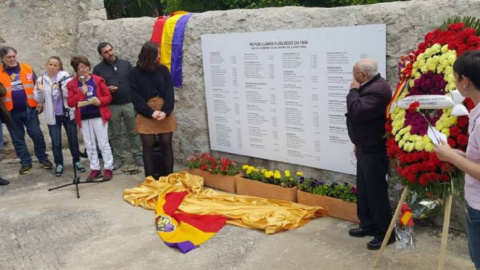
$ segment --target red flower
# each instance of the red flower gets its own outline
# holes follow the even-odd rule
[[[451,136],[453,137],[457,137],[458,136],[462,133],[461,129],[460,129],[456,126],[452,126],[449,131]]]
[[[453,23],[448,26],[448,29],[454,31],[458,31],[464,28],[464,23],[462,22],[458,22],[460,23]]]
[[[204,164],[199,168],[202,170],[206,170],[208,168],[208,164]]]
[[[391,132],[392,130],[392,126],[390,122],[388,120],[385,124],[385,128],[387,132]]]
[[[457,139],[458,144],[461,146],[466,146],[468,143],[468,136],[464,135],[465,134],[460,134]]]
[[[456,144],[455,140],[451,139],[453,138],[448,138],[447,141],[450,146],[450,147],[455,148],[456,146]]]
[[[415,110],[420,106],[420,102],[416,101],[412,103],[409,106],[408,110],[411,112],[417,111]]]
[[[465,106],[466,106],[468,111],[470,112],[474,107],[475,106],[473,102],[470,98],[466,98],[464,102]]]
[[[458,127],[463,128],[464,128],[468,125],[468,121],[469,121],[467,116],[462,116],[457,118],[457,123]]]

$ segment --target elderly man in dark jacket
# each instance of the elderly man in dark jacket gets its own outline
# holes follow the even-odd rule
[[[385,131],[384,125],[386,120],[385,113],[386,108],[392,96],[391,88],[378,72],[378,66],[375,59],[360,59],[353,67],[353,78],[347,98],[347,110],[346,117],[349,136],[354,146],[354,152],[357,158],[357,214],[360,221],[360,228],[350,229],[349,234],[355,237],[374,236],[374,239],[367,244],[368,249],[375,250],[380,248],[392,217],[388,194],[388,185],[386,179],[388,168],[388,160],[386,152],[386,141],[384,137]],[[394,243],[393,234],[388,243]]]
[[[1,98],[0,102],[0,152],[1,152],[3,144],[3,129],[1,125],[3,123],[9,123],[10,121],[10,115],[9,115],[3,102],[3,98],[4,98],[6,94],[6,90],[3,84],[0,83],[0,100]],[[8,185],[10,181],[3,179],[0,174],[0,185]]]

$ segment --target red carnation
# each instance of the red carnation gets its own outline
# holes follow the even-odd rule
[[[468,143],[468,137],[466,135],[462,134],[460,134],[457,139],[458,144],[461,146],[466,146]]]
[[[453,138],[448,138],[447,141],[450,146],[450,147],[455,148],[456,146],[456,144],[455,140],[451,139]]]
[[[449,131],[451,136],[453,137],[457,137],[458,136],[462,133],[461,129],[460,129],[456,126],[452,126]]]
[[[458,31],[464,28],[464,23],[462,22],[458,22],[460,23],[453,23],[448,26],[448,29],[454,31]]]
[[[408,110],[411,112],[417,111],[415,110],[420,106],[420,102],[416,101],[412,103],[409,106]]]
[[[458,127],[463,128],[465,128],[468,124],[468,117],[464,116],[462,116],[457,118],[457,123]]]

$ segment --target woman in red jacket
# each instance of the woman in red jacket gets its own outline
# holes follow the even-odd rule
[[[67,85],[68,93],[67,102],[69,107],[75,107],[75,121],[82,131],[84,142],[90,163],[91,172],[87,178],[88,182],[101,177],[101,170],[97,150],[97,142],[103,158],[104,164],[104,170],[103,180],[107,181],[112,179],[113,159],[112,153],[108,138],[108,119],[112,116],[108,106],[112,98],[110,93],[103,78],[90,73],[91,65],[87,57],[83,56],[76,56],[71,59],[71,65],[76,73],[76,75]]]

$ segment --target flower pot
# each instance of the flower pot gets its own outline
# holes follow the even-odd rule
[[[213,174],[209,172],[198,169],[190,169],[189,168],[188,173],[196,175],[201,176],[204,178],[204,186],[206,186],[231,193],[236,193],[236,177],[234,176],[222,175],[217,174]]]
[[[241,177],[237,177],[236,180],[237,194],[244,195],[261,197],[269,199],[276,199],[294,202],[297,202],[297,187],[287,188],[277,185],[269,184],[253,180],[251,180]]]
[[[353,222],[360,223],[360,222],[357,216],[357,203],[347,202],[340,199],[314,194],[298,190],[297,193],[298,199],[298,203],[308,205],[316,206],[320,206],[324,207],[327,211],[328,216],[346,220]]]

